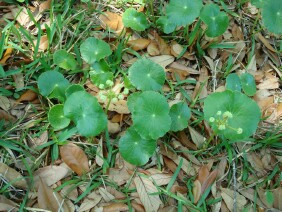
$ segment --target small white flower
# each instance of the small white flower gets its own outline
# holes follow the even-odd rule
[[[99,87],[99,89],[104,89],[105,85],[103,84],[101,84],[97,87]]]
[[[238,128],[237,130],[237,134],[242,134],[243,130],[242,128]]]
[[[120,100],[123,100],[124,98],[123,94],[119,94],[117,98]]]
[[[129,89],[125,88],[123,92],[126,96],[129,92]]]
[[[210,117],[209,120],[211,123],[215,121],[215,118],[214,117]]]
[[[112,100],[113,104],[114,103],[118,101],[118,98],[114,97]]]
[[[221,111],[217,111],[217,115],[221,115],[223,113]]]
[[[103,95],[105,94],[101,94],[99,95],[101,100],[105,102],[107,100],[107,96]]]
[[[218,126],[218,129],[221,130],[225,130],[226,128],[226,126],[222,124]]]
[[[112,86],[114,84],[113,81],[109,80],[107,80],[106,83],[108,86]]]
[[[233,118],[233,114],[231,112],[227,111],[223,113],[223,117],[226,118],[226,117],[231,118]]]

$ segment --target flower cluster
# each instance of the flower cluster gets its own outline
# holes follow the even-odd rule
[[[117,102],[118,100],[122,100],[124,99],[124,95],[127,95],[129,92],[130,91],[126,88],[124,88],[123,92],[118,94],[115,92],[113,88],[114,82],[110,80],[107,80],[106,82],[106,86],[103,84],[101,84],[97,87],[102,90],[98,93],[99,97],[103,102],[107,102],[105,101],[109,100],[113,102]],[[109,89],[105,89],[105,87],[110,87]],[[119,84],[120,88],[122,87],[121,83],[120,85]]]
[[[241,128],[237,128],[237,129],[232,127],[228,124],[228,120],[232,119],[233,118],[233,114],[229,111],[226,111],[222,113],[222,111],[217,111],[216,116],[217,117],[210,117],[209,120],[210,123],[214,123],[217,126],[218,130],[223,131],[221,130],[226,130],[227,128],[233,130],[237,132],[237,134],[241,134],[243,133],[243,129]]]

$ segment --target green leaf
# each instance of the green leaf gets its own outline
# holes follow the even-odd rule
[[[171,119],[169,115],[169,106],[164,96],[156,92],[152,91],[146,91],[142,93],[136,98],[132,98],[128,101],[136,100],[134,103],[129,102],[129,105],[133,105],[134,107],[132,112],[133,126],[136,130],[143,138],[148,139],[156,139],[162,136],[169,131],[171,124]]]
[[[105,114],[102,108],[95,97],[88,93],[84,91],[79,91],[70,95],[67,99],[64,105],[64,115],[74,121],[77,127],[79,133],[83,136],[95,136],[99,134],[106,128],[107,124],[107,119]]]
[[[139,12],[132,8],[128,8],[130,9],[126,9],[122,16],[122,19],[124,26],[132,28],[134,30],[139,31],[143,31],[149,27],[149,24],[147,20],[145,15],[143,13]]]
[[[56,129],[54,130],[59,130],[64,128],[68,126],[70,122],[70,119],[65,117],[64,115],[63,108],[64,106],[61,104],[57,105],[56,105],[51,108],[48,114],[48,120],[52,127]]]
[[[80,91],[84,91],[84,90],[83,86],[82,86],[78,84],[74,84],[70,85],[66,90],[65,93],[66,97],[68,97],[73,93]]]
[[[157,144],[158,143],[154,140],[149,139],[149,140],[143,138],[136,132],[134,128],[133,129],[132,127],[127,129],[126,134],[122,137],[120,138],[119,143],[119,149],[120,153],[125,160],[130,163],[134,165],[140,166],[146,164],[151,156],[152,156],[156,148]]]
[[[206,30],[206,35],[210,37],[216,37],[222,35],[227,29],[229,24],[229,20],[227,14],[224,12],[220,11],[220,9],[218,5],[214,4],[208,4],[206,5],[205,5],[201,12],[200,17],[203,21],[208,27],[207,32]]]
[[[190,109],[185,102],[179,102],[179,103],[172,105],[171,109],[170,107],[170,112],[169,114],[171,118],[171,125],[170,130],[173,131],[178,131],[182,130],[188,126],[188,120],[189,120],[191,116],[191,112]]]
[[[128,95],[127,101],[127,105],[130,111],[133,112],[135,107],[136,101],[141,93],[139,92],[134,92],[136,93],[132,93],[129,97]]]
[[[273,205],[274,199],[274,197],[273,192],[269,191],[266,191],[265,194],[267,203],[270,205]]]
[[[256,85],[254,77],[250,74],[249,73],[245,73],[241,75],[240,78],[242,86],[242,88],[246,95],[251,96],[255,95],[256,91]]]
[[[0,77],[3,78],[6,76],[5,72],[1,64],[0,67]]]
[[[167,6],[166,9],[166,13],[170,22],[170,23],[174,23],[178,26],[182,26],[190,24],[199,16],[202,6],[202,0],[171,0]]]
[[[93,83],[97,86],[99,86],[101,84],[105,85],[105,87],[108,87],[106,83],[107,80],[113,81],[114,76],[113,73],[109,72],[100,72],[102,73],[95,74],[91,73],[90,76],[90,78],[92,82]]]
[[[53,56],[54,63],[60,67],[66,70],[75,70],[77,63],[73,55],[69,53],[65,50],[59,50],[55,52]]]
[[[68,80],[64,78],[64,76],[60,73],[56,71],[48,71],[41,74],[38,79],[38,85],[39,91],[43,96],[47,96],[50,95],[49,98],[57,98],[62,101],[64,100],[65,96],[65,91],[66,89],[69,85],[70,84]]]
[[[251,0],[251,4],[257,7],[258,8],[262,8],[265,2],[265,0]]]
[[[238,75],[235,73],[231,73],[233,74],[229,74],[226,79],[226,89],[228,89],[234,91],[238,91],[240,92],[242,88],[240,79]]]
[[[129,73],[129,78],[132,84],[138,89],[143,91],[150,90],[156,90],[154,91],[161,90],[161,89],[165,81],[165,73],[163,68],[159,65],[152,61],[148,59],[139,59],[130,67],[128,71]]]
[[[266,0],[262,7],[262,20],[263,24],[267,29],[269,31],[276,34],[282,34],[282,5],[281,0]]]
[[[97,39],[93,37],[89,37],[91,38],[88,38],[81,44],[80,49],[81,55],[84,61],[89,64],[93,64],[94,62],[99,61],[103,58],[107,57],[107,56],[111,55],[112,52],[110,48],[109,44],[101,40]]]
[[[157,23],[157,25],[161,27],[164,33],[168,34],[173,32],[173,30],[174,32],[177,26],[175,23],[169,21],[171,20],[166,16],[163,16],[159,17],[159,18],[156,23]]]
[[[254,101],[245,95],[239,92],[227,90],[226,91],[212,94],[207,97],[204,102],[204,108],[205,120],[209,121],[212,127],[215,132],[224,136],[228,139],[232,140],[236,140],[245,139],[251,136],[256,131],[261,115],[260,109],[255,101]],[[230,112],[232,114],[232,118],[227,118],[227,124],[222,124],[224,119],[223,117],[226,112]],[[226,129],[220,129],[219,125],[225,125]],[[238,134],[238,128],[241,128],[240,132]]]

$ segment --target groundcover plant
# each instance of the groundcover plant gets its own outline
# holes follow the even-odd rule
[[[281,182],[282,96],[281,92],[282,12],[281,0],[220,1],[190,0],[153,1],[147,0],[79,1],[67,0],[62,2],[54,0],[37,1],[17,0],[5,0],[0,3],[0,183],[0,211],[228,211],[253,211],[282,210],[280,199],[282,192]]]

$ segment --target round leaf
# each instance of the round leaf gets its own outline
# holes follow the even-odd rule
[[[218,134],[222,134],[224,136],[228,139],[233,140],[244,139],[250,136],[256,131],[261,115],[260,109],[256,103],[256,102],[251,99],[245,95],[239,92],[235,92],[228,90],[220,93],[214,93],[210,95],[205,99],[204,104],[204,109],[205,119],[208,121],[215,119],[214,121],[210,123],[212,127]],[[220,113],[224,113],[228,111],[232,114],[232,118],[228,118],[227,123],[226,129],[220,130],[216,120],[222,119],[221,115],[217,115]],[[239,134],[237,129],[243,129]]]
[[[134,104],[134,108],[132,112],[133,126],[136,130],[143,138],[148,139],[156,139],[162,136],[169,131],[171,124],[171,119],[169,115],[169,107],[165,97],[158,93],[153,91],[147,91],[142,93],[136,98],[130,99],[136,101]]]
[[[174,131],[178,131],[182,130],[188,126],[188,120],[189,120],[191,116],[191,112],[189,108],[185,102],[179,102],[179,103],[172,105],[172,107],[170,109],[171,124],[170,130]]]
[[[107,86],[106,83],[107,80],[113,81],[114,76],[113,73],[109,72],[100,72],[102,73],[95,74],[91,74],[90,77],[91,81],[97,86],[101,85],[99,84],[105,84],[103,85]]]
[[[265,0],[251,0],[251,4],[257,7],[258,8],[262,8],[265,2]]]
[[[173,32],[176,28],[178,26],[174,23],[169,21],[171,20],[166,16],[163,16],[159,17],[159,18],[156,23],[157,23],[157,25],[161,27],[164,33],[168,34]]]
[[[91,38],[87,38],[81,45],[80,48],[81,55],[84,61],[89,64],[93,64],[96,61],[98,61],[110,55],[111,55],[112,52],[110,48],[109,44],[101,40],[97,39],[93,37],[89,37]]]
[[[84,91],[84,90],[83,86],[82,86],[78,84],[73,84],[71,85],[66,89],[65,93],[66,97],[69,97],[72,93],[80,91]]]
[[[64,106],[64,115],[74,121],[77,126],[78,131],[81,135],[86,136],[95,136],[99,134],[104,130],[107,125],[107,119],[105,114],[102,108],[95,97],[88,93],[84,91],[79,91],[70,95],[67,99]]]
[[[129,78],[132,84],[138,89],[143,91],[150,90],[154,90],[156,91],[161,89],[165,81],[165,73],[163,68],[159,65],[148,59],[139,59],[130,67],[128,71],[129,73]]]
[[[50,98],[57,98],[61,100],[63,100],[65,97],[65,91],[69,84],[70,84],[68,80],[66,80],[62,74],[56,71],[48,71],[41,74],[38,79],[38,85],[39,91],[43,96],[47,96],[50,95]]]
[[[66,70],[74,70],[76,68],[76,64],[77,64],[75,59],[73,55],[69,53],[65,50],[59,50],[55,52],[53,56],[54,63],[60,67]]]
[[[282,4],[281,0],[266,0],[262,7],[262,20],[263,24],[270,32],[278,34],[282,34]]]
[[[146,17],[143,13],[139,12],[132,8],[128,8],[123,14],[122,19],[124,26],[132,28],[134,30],[139,31],[143,31],[149,27],[149,25],[146,19]]]
[[[242,88],[240,79],[238,75],[235,73],[231,73],[233,74],[229,74],[226,79],[226,89],[228,89],[234,91],[238,91],[240,92]]]
[[[70,122],[70,119],[66,118],[64,115],[63,109],[63,105],[59,104],[60,105],[56,105],[51,108],[48,114],[48,120],[52,127],[56,129],[54,130],[59,130],[64,128],[68,126]]]
[[[249,73],[245,73],[241,75],[240,78],[243,90],[244,91],[246,95],[251,96],[255,95],[256,91],[256,85],[254,77],[250,74]]]
[[[156,148],[157,144],[158,143],[154,140],[150,140],[152,139],[147,140],[143,138],[136,132],[134,128],[132,128],[132,127],[127,130],[125,135],[119,140],[119,149],[120,153],[125,160],[134,165],[140,166],[146,164],[151,156],[152,156]]]
[[[221,12],[219,6],[215,4],[206,4],[201,12],[200,17],[207,26],[208,24],[208,28],[206,32],[206,35],[210,37],[216,37],[221,35],[225,32],[228,27],[229,23],[229,20],[227,15],[225,12]]]
[[[174,23],[178,26],[182,26],[190,24],[199,16],[201,8],[202,8],[202,0],[171,0],[167,6],[166,9],[166,13],[168,17],[170,23]]]

